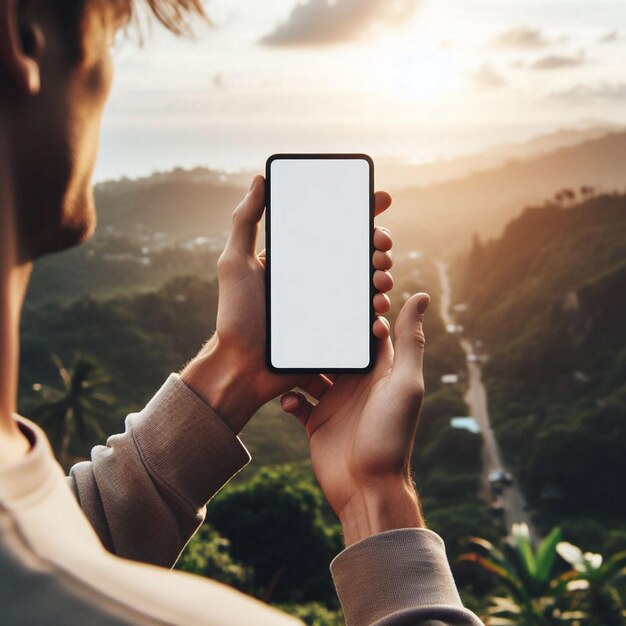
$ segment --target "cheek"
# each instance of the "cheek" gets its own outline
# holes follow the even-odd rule
[[[85,87],[90,106],[94,107],[99,112],[102,110],[110,92],[112,84],[113,72],[113,66],[110,57],[107,52],[99,62],[90,67],[85,78]]]

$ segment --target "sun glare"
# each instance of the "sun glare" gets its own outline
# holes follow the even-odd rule
[[[380,73],[396,97],[412,100],[429,99],[436,98],[453,89],[456,84],[457,75],[454,60],[448,52],[430,46],[420,45],[405,51],[397,50],[390,58],[385,60],[385,71]]]

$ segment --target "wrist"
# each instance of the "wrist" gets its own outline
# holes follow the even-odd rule
[[[187,364],[180,374],[181,380],[186,384],[213,409],[235,434],[239,433],[258,409],[262,405],[250,390],[249,381],[250,377],[248,372],[244,371],[241,362],[233,355],[219,342],[218,337],[214,335],[195,358]]]
[[[394,478],[369,487],[358,490],[348,501],[339,513],[339,518],[342,525],[346,547],[375,534],[386,531],[403,528],[421,528],[425,527],[418,496],[412,484],[401,478]]]

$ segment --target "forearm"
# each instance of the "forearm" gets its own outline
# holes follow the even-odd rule
[[[91,461],[77,464],[71,469],[69,482],[84,512],[98,533],[105,547],[120,556],[164,566],[172,566],[186,543],[204,519],[206,503],[233,475],[249,462],[250,456],[240,440],[215,412],[176,375],[172,374],[144,409],[126,418],[126,432],[108,438],[107,446],[97,446],[92,450]]]

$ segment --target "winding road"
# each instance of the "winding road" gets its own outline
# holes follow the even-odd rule
[[[483,450],[482,488],[485,496],[489,500],[491,492],[488,477],[490,471],[505,468],[496,438],[490,423],[485,385],[482,382],[481,363],[468,361],[468,384],[465,400],[469,407],[471,416],[475,419],[480,429],[484,441]],[[513,524],[527,523],[532,539],[536,542],[536,532],[529,515],[525,508],[525,501],[515,479],[511,486],[505,486],[501,497],[504,508],[504,517],[507,533],[510,533]],[[441,288],[440,307],[440,314],[446,326],[455,323],[452,314],[451,290],[447,264],[442,261],[435,261],[439,276]],[[469,340],[459,336],[459,341],[466,355],[472,354],[474,350]]]

